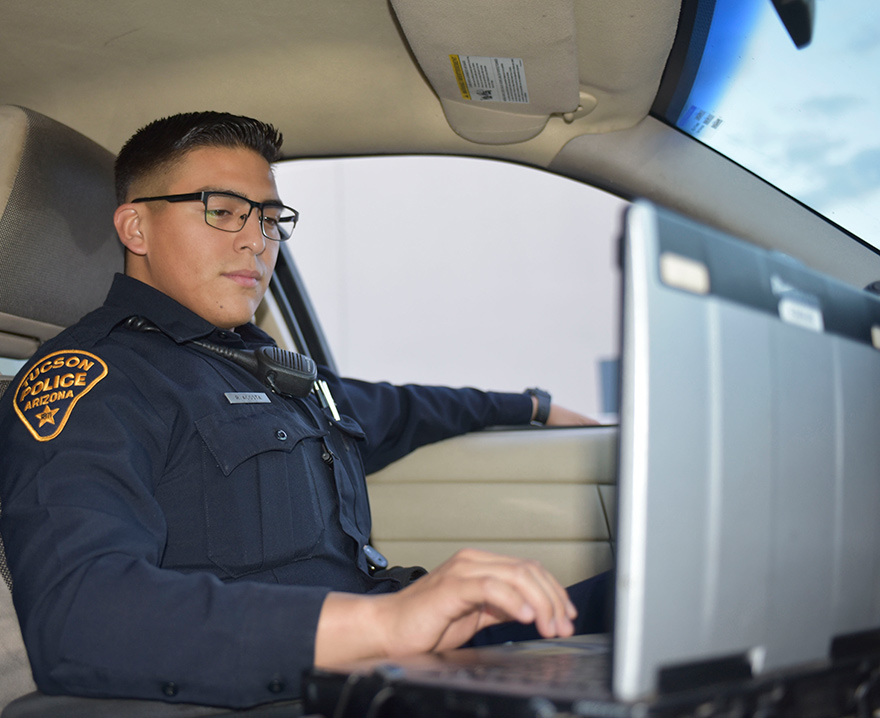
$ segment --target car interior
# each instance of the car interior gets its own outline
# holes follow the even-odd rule
[[[879,236],[862,236],[672,123],[664,114],[673,80],[694,63],[688,45],[716,4],[705,0],[515,0],[383,0],[357,3],[349,0],[155,1],[148,3],[75,0],[64,3],[7,0],[0,28],[0,328],[0,394],[8,388],[16,369],[45,341],[102,302],[114,273],[122,270],[122,250],[113,231],[113,158],[134,130],[158,117],[191,110],[217,109],[264,119],[285,133],[284,159],[404,155],[452,155],[503,160],[582,182],[629,200],[641,197],[760,246],[779,251],[853,286],[864,287],[880,278]],[[613,566],[617,427],[486,431],[426,446],[369,478],[375,545],[398,564],[434,567],[461,546],[476,545],[540,559],[566,584]],[[0,709],[4,718],[43,715],[212,715],[229,712],[210,707],[41,695],[33,683],[12,602],[12,584],[0,546],[0,569],[9,590],[0,586]],[[286,246],[256,322],[284,345],[334,367],[334,356],[295,264],[296,247]],[[781,37],[794,48],[814,22],[819,40],[823,17],[809,1],[749,0],[772,13]],[[501,100],[472,78],[493,63],[507,73]],[[256,715],[295,715],[296,706],[270,705],[248,711]],[[487,516],[482,507],[491,502],[506,507]]]

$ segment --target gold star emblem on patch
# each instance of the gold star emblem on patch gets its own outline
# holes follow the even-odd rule
[[[36,418],[39,419],[39,426],[41,427],[47,423],[55,425],[54,417],[58,410],[57,408],[53,409],[47,406],[42,413],[36,415]]]

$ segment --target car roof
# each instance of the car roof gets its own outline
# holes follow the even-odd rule
[[[643,196],[762,245],[778,249],[851,283],[863,286],[880,276],[879,255],[745,170],[649,115],[677,31],[681,0],[486,0],[477,6],[468,0],[403,0],[360,2],[346,0],[256,0],[247,4],[226,0],[160,0],[120,3],[107,0],[6,0],[0,35],[0,103],[23,105],[71,126],[114,152],[134,130],[157,117],[183,111],[218,109],[257,117],[277,125],[285,135],[286,158],[414,153],[473,155],[525,163],[594,184],[628,198]],[[513,102],[478,108],[457,98],[451,59],[468,56],[522,58],[529,69],[529,92],[541,100],[525,112]]]

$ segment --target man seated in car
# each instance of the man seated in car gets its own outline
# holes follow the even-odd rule
[[[276,394],[245,368],[198,345],[196,340],[239,351],[273,344],[250,320],[266,290],[281,243],[292,231],[297,214],[280,201],[270,165],[279,158],[281,137],[273,127],[250,119],[215,113],[191,113],[153,122],[132,137],[118,156],[116,230],[126,250],[125,275],[117,275],[104,305],[43,346],[5,394],[0,415],[2,526],[21,624],[37,684],[46,693],[132,697],[240,707],[297,696],[304,669],[362,657],[400,655],[458,647],[478,634],[477,642],[602,630],[603,579],[573,589],[580,615],[560,584],[538,563],[467,549],[415,582],[405,572],[383,571],[368,542],[371,528],[365,476],[424,444],[491,425],[529,423],[538,411],[537,396],[358,382],[320,371],[323,389],[301,397]],[[586,418],[554,405],[545,419],[548,424],[586,423]],[[533,629],[509,632],[504,622],[535,624]]]

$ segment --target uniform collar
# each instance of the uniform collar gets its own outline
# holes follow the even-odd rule
[[[83,348],[93,346],[109,335],[127,319],[134,316],[141,317],[153,323],[167,336],[177,343],[182,344],[195,339],[209,338],[214,342],[252,346],[274,344],[274,340],[253,324],[249,323],[237,328],[232,332],[221,330],[157,289],[126,275],[116,274],[104,304],[43,345],[43,351],[47,352],[70,341]]]
[[[131,316],[139,316],[149,320],[165,334],[179,343],[205,337],[215,331],[216,327],[164,293],[138,280],[124,274],[116,274],[104,304],[104,308],[120,321]]]
[[[138,316],[148,319],[177,343],[184,343],[196,339],[207,338],[224,343],[274,344],[274,340],[251,322],[230,331],[220,329],[159,290],[127,275],[116,274],[103,308],[110,311],[114,326],[130,316]]]

